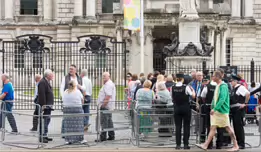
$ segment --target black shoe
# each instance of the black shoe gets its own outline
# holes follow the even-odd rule
[[[105,139],[97,139],[99,140],[95,140],[95,142],[102,142],[107,140]]]
[[[184,149],[189,150],[190,148],[190,146],[186,145],[184,145]]]
[[[37,128],[34,128],[30,129],[30,131],[35,132],[37,131]]]
[[[16,131],[12,130],[11,133],[16,134],[18,133],[17,129]]]
[[[43,138],[43,141],[40,137],[39,142],[44,143],[48,143],[48,140],[45,138]]]
[[[115,140],[115,137],[110,137],[106,139],[110,141],[112,140]]]
[[[53,139],[51,138],[46,137],[45,139],[47,139],[47,141],[53,141]]]
[[[175,148],[176,150],[180,150],[181,148],[181,146],[176,146]]]

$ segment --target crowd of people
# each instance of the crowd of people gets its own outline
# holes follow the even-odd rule
[[[225,74],[223,69],[219,69],[213,72],[202,72],[193,70],[188,74],[181,72],[167,76],[164,71],[151,73],[146,76],[142,73],[140,75],[127,73],[128,86],[125,90],[129,107],[134,99],[136,102],[135,109],[145,109],[142,113],[140,119],[140,128],[139,132],[146,138],[153,129],[141,126],[149,126],[153,124],[152,120],[148,117],[142,117],[142,115],[150,115],[146,110],[152,108],[154,104],[162,104],[161,108],[173,107],[173,111],[167,111],[163,113],[174,114],[173,118],[175,126],[176,149],[181,149],[181,144],[182,128],[183,126],[183,139],[184,149],[190,149],[189,142],[191,127],[191,121],[195,121],[195,132],[200,131],[200,141],[202,144],[196,145],[202,149],[213,149],[213,144],[212,140],[217,130],[216,149],[220,149],[225,146],[233,142],[233,146],[229,151],[235,151],[245,148],[244,118],[246,112],[254,114],[259,111],[259,107],[256,107],[258,99],[257,94],[261,89],[261,87],[257,88],[254,82],[248,87],[241,74],[233,75],[229,78],[225,78]],[[71,65],[68,73],[62,80],[60,87],[60,93],[63,103],[63,113],[67,115],[76,114],[75,116],[63,117],[61,131],[65,140],[66,144],[83,143],[87,142],[84,138],[84,131],[88,130],[89,125],[89,116],[76,116],[84,113],[89,115],[93,84],[88,77],[88,71],[83,69],[79,76],[75,65]],[[48,137],[48,127],[51,120],[50,116],[53,110],[54,98],[53,90],[50,83],[53,79],[55,74],[49,69],[44,72],[43,77],[40,75],[35,75],[35,90],[34,103],[37,104],[34,111],[33,124],[31,131],[39,131],[39,141],[46,144],[54,139]],[[99,92],[97,102],[100,106],[100,110],[115,110],[116,90],[115,84],[111,81],[109,72],[103,72],[103,85]],[[12,110],[14,98],[14,90],[7,74],[2,74],[2,80],[4,83],[2,92],[0,99],[4,101],[1,107],[5,107],[8,112],[5,114],[14,133],[18,132],[15,119],[12,114]],[[110,128],[113,128],[112,113],[101,113],[101,124],[102,130]],[[96,142],[102,142],[108,140],[115,140],[115,131],[108,131],[108,139],[107,132],[102,132]],[[167,128],[158,128],[159,133],[170,133],[172,137],[172,130]],[[161,125],[165,125],[173,119],[169,118],[160,118],[159,120]],[[192,112],[201,113],[192,120]],[[38,121],[40,113],[43,113],[43,120]],[[2,113],[1,111],[0,120],[0,128],[2,128]],[[223,135],[227,130],[230,138]],[[258,123],[257,118],[249,121]],[[77,133],[77,135],[65,135],[68,133]],[[203,123],[199,125],[200,119]],[[232,121],[233,129],[231,126]]]
[[[213,72],[202,72],[193,70],[187,75],[182,72],[180,72],[175,75],[165,75],[165,71],[150,73],[146,78],[142,72],[139,77],[135,74],[128,73],[127,76],[129,81],[127,91],[129,103],[133,98],[136,102],[136,109],[145,109],[141,114],[139,126],[141,126],[140,132],[142,136],[146,137],[152,130],[151,128],[145,127],[153,124],[152,120],[148,117],[142,117],[142,115],[149,115],[150,113],[145,111],[147,109],[152,108],[154,104],[165,104],[165,107],[173,107],[175,128],[176,144],[176,149],[181,149],[181,141],[182,125],[183,127],[183,139],[184,149],[190,149],[189,144],[191,121],[195,121],[195,132],[200,131],[200,141],[202,144],[196,146],[205,150],[214,148],[212,139],[217,130],[216,150],[229,145],[233,141],[233,148],[229,151],[236,151],[239,149],[245,149],[245,135],[244,128],[245,122],[252,123],[256,122],[258,125],[258,119],[252,119],[249,121],[245,121],[245,113],[255,114],[259,111],[258,100],[258,93],[261,89],[261,87],[257,88],[255,82],[252,82],[249,87],[241,74],[233,75],[225,78],[225,74],[223,69],[219,69]],[[201,114],[198,117],[194,115],[194,120],[190,120],[192,116],[191,111]],[[172,132],[169,129],[162,131],[161,127],[158,132]],[[160,125],[165,125],[164,120],[160,119]],[[227,131],[230,137],[223,135]],[[230,127],[231,123],[233,124],[233,128]],[[201,120],[202,124],[198,125]]]

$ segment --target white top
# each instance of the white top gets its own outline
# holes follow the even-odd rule
[[[247,96],[245,95],[251,93],[242,85],[241,85],[236,92],[237,95],[242,95],[243,97]],[[235,87],[235,88],[239,86],[241,84],[237,84]]]
[[[97,101],[98,104],[101,105],[103,103],[106,96],[110,96],[109,102],[106,106],[107,109],[110,110],[114,110],[115,108],[116,92],[116,88],[114,83],[110,80],[109,80],[103,85],[104,86],[100,89]]]
[[[83,96],[81,92],[77,89],[78,90],[68,93],[67,89],[66,92],[65,90],[62,97],[63,101],[63,105],[65,106],[74,107],[81,107],[82,105]]]
[[[64,90],[65,86],[65,77],[63,77],[60,87],[60,96],[63,97]],[[77,87],[78,84],[77,77],[73,78],[74,77],[70,77],[70,80],[74,80],[76,84]]]
[[[186,95],[192,96],[192,92],[193,94],[192,89],[191,87],[187,85],[186,88],[186,92],[185,90]],[[182,86],[184,84],[181,82],[177,82],[176,85],[178,87]]]
[[[91,96],[92,94],[92,83],[90,79],[86,76],[85,75],[82,79],[82,87],[84,88],[86,95]]]
[[[208,92],[207,86],[205,86],[202,91],[200,96],[203,98],[206,98],[206,96]],[[210,84],[214,86],[217,86],[217,83],[213,81],[212,80]]]

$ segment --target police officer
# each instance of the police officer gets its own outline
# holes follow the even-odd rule
[[[240,149],[245,149],[245,142],[244,125],[243,120],[245,112],[245,107],[248,102],[250,97],[250,93],[243,85],[239,84],[241,79],[236,75],[232,75],[232,79],[231,84],[233,88],[232,92],[231,93],[231,101],[230,105],[231,109],[231,116],[235,133],[238,144]]]
[[[176,131],[176,149],[180,149],[181,147],[181,137],[182,121],[183,123],[183,137],[184,149],[190,149],[189,144],[190,129],[191,113],[190,105],[189,101],[189,97],[192,96],[192,98],[195,98],[195,93],[193,89],[191,87],[184,84],[183,85],[184,79],[184,74],[182,73],[180,73],[176,75],[177,79],[177,84],[172,87],[172,97],[174,105],[174,116]]]
[[[205,134],[207,130],[207,135],[209,134],[210,130],[210,117],[211,105],[214,95],[215,90],[217,83],[212,80],[212,78],[211,77],[211,82],[206,85],[203,89],[201,93],[201,97],[202,101],[201,106],[201,118],[203,121],[201,128],[201,136],[200,138],[202,143],[206,142],[205,141],[206,136]],[[208,147],[208,149],[212,149],[213,146],[213,142],[211,142]],[[205,80],[209,80],[210,77],[205,77]],[[212,74],[213,76],[213,73]]]

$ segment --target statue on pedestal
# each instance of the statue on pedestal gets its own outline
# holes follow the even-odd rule
[[[181,17],[185,17],[189,14],[198,14],[197,9],[196,11],[197,4],[197,0],[180,0],[180,11]]]

